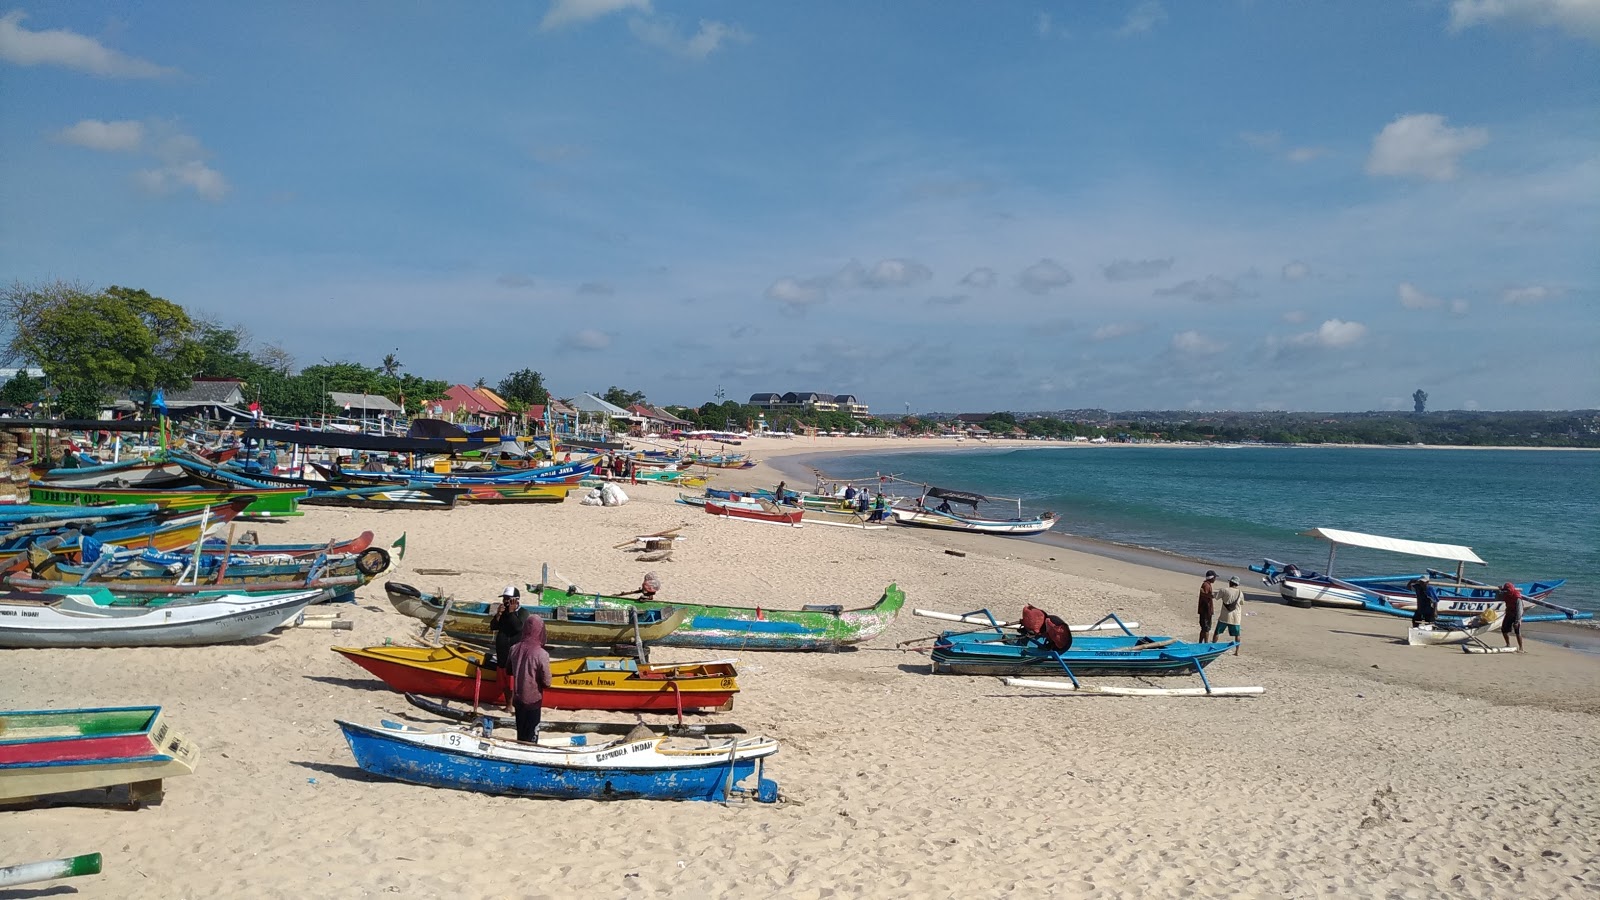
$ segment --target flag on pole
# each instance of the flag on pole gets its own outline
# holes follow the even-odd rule
[[[396,541],[391,544],[391,548],[398,548],[398,560],[403,560],[406,550],[406,533],[403,533]]]

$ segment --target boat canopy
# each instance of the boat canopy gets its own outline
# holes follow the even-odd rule
[[[1487,564],[1469,548],[1464,546],[1408,540],[1326,528],[1316,528],[1301,534],[1326,540],[1337,545],[1354,546],[1428,558],[1441,559],[1462,563]]]
[[[980,503],[985,502],[988,498],[982,495],[974,493],[937,487],[929,487],[926,492],[926,497],[951,500],[976,507]]]

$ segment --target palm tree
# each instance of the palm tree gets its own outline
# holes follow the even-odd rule
[[[392,378],[397,376],[403,365],[394,352],[392,352],[384,356],[381,366],[384,375]]]
[[[474,384],[474,389],[484,389],[487,385],[486,379],[479,377]]]

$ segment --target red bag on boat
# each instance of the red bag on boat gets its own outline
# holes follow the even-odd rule
[[[1071,648],[1072,641],[1072,634],[1069,626],[1061,617],[1054,615],[1049,615],[1044,623],[1042,636],[1045,642],[1056,651],[1065,651]]]
[[[1046,612],[1029,604],[1023,608],[1020,627],[1023,634],[1030,636],[1041,634],[1046,621]]]

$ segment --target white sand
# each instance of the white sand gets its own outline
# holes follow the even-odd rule
[[[106,874],[62,883],[83,897],[570,896],[575,894],[768,897],[949,896],[1593,896],[1600,883],[1593,836],[1600,833],[1600,663],[1542,643],[1525,655],[1469,656],[1453,649],[1403,647],[1404,621],[1350,612],[1292,609],[1252,591],[1244,655],[1220,659],[1207,670],[1216,684],[1266,686],[1264,698],[1180,700],[1037,696],[990,679],[926,675],[926,657],[894,650],[894,643],[937,632],[939,624],[905,615],[866,649],[836,654],[742,653],[735,711],[715,716],[779,738],[784,747],[767,768],[786,798],[782,805],[514,800],[371,779],[357,769],[333,721],[425,718],[327,647],[406,640],[414,626],[387,605],[384,578],[488,600],[505,584],[536,580],[541,561],[592,590],[632,589],[651,568],[665,580],[664,596],[788,606],[827,601],[864,606],[897,580],[914,606],[960,612],[985,606],[1012,617],[1027,600],[1078,621],[1112,610],[1141,620],[1149,631],[1192,638],[1195,577],[1023,541],[908,530],[787,529],[718,519],[673,502],[675,489],[639,485],[627,507],[525,506],[414,513],[317,510],[289,523],[255,525],[264,540],[320,540],[375,529],[382,545],[407,532],[408,557],[344,608],[356,631],[289,630],[255,644],[195,649],[0,651],[0,707],[27,708],[160,703],[203,751],[197,774],[171,781],[163,804],[140,811],[65,807],[0,813],[0,865],[101,850]],[[612,544],[686,522],[687,541],[671,563],[641,564]],[[829,441],[752,444],[759,456],[829,449]],[[718,485],[776,484],[765,468],[719,475]],[[626,719],[616,714],[554,711],[549,719]],[[454,568],[461,576],[417,576],[416,568]],[[860,451],[872,443],[840,438],[834,448]],[[720,654],[659,650],[668,660]]]

